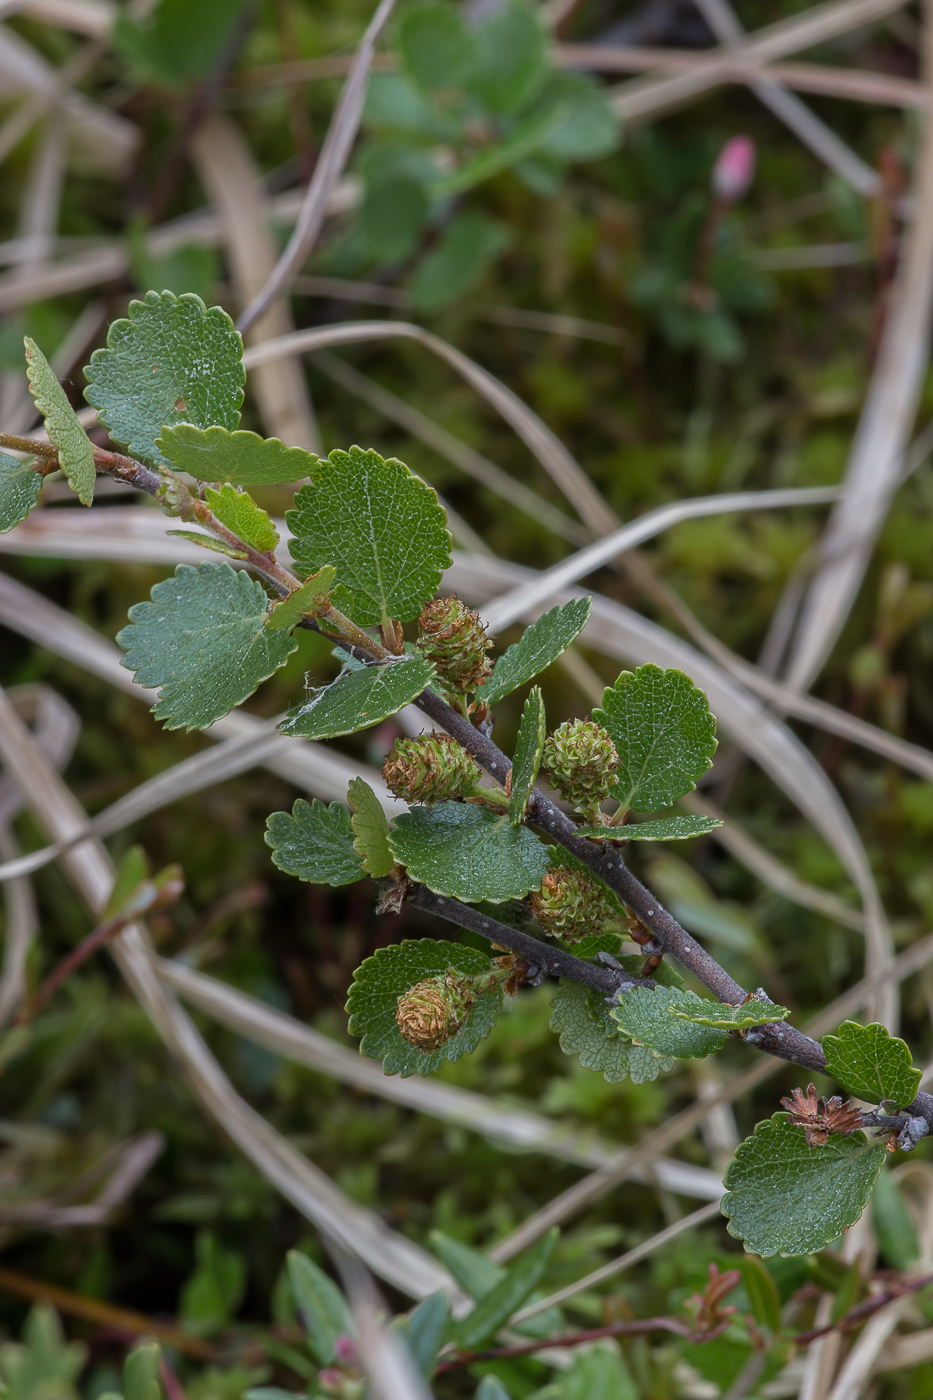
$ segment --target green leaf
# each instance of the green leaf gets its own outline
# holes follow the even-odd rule
[[[562,1390],[560,1400],[640,1400],[644,1393],[635,1383],[620,1353],[616,1350],[594,1348],[578,1351],[569,1370],[563,1372],[561,1379]]]
[[[180,1298],[180,1316],[192,1331],[205,1336],[213,1334],[225,1327],[233,1318],[242,1300],[246,1285],[246,1261],[242,1254],[228,1249],[219,1241],[213,1231],[202,1229],[195,1238],[196,1268],[182,1288]]]
[[[290,1250],[287,1256],[288,1279],[295,1307],[306,1334],[309,1348],[320,1366],[331,1366],[336,1356],[336,1338],[341,1335],[353,1336],[356,1330],[344,1297],[334,1281],[304,1254],[298,1250]]]
[[[535,783],[540,765],[546,738],[546,718],[542,692],[536,685],[530,692],[524,706],[516,746],[512,772],[511,796],[509,806],[509,818],[514,827],[521,824],[530,795]]]
[[[139,20],[118,12],[111,35],[117,49],[130,58],[133,66],[144,80],[158,84],[181,85],[210,76],[220,61],[231,30],[243,8],[244,0],[201,0],[193,7],[188,0],[161,0]]]
[[[883,1025],[874,1022],[864,1026],[852,1021],[844,1021],[835,1035],[826,1035],[822,1042],[827,1061],[825,1072],[852,1094],[870,1103],[892,1102],[896,1107],[907,1107],[916,1096],[922,1076],[922,1071],[913,1067],[911,1052],[903,1039],[891,1036]]]
[[[539,91],[548,73],[545,32],[530,5],[513,1],[477,27],[474,36],[475,60],[467,81],[468,90],[497,115],[513,114],[523,108]]]
[[[149,1343],[136,1348],[127,1356],[124,1367],[124,1400],[162,1400],[162,1392],[159,1373],[160,1369],[161,1349],[157,1343]]]
[[[399,47],[403,68],[420,89],[427,92],[457,87],[468,72],[474,57],[473,37],[466,29],[457,10],[448,3],[417,4],[408,10],[399,26]]]
[[[247,493],[237,490],[233,485],[225,484],[218,490],[206,488],[204,499],[219,521],[251,547],[265,553],[273,553],[279,541],[278,533],[269,516]]]
[[[337,567],[339,581],[334,594],[335,606],[363,627],[413,619],[437,590],[443,571],[450,566],[450,539],[444,511],[433,491],[401,462],[355,446],[346,451],[335,451],[315,466],[310,483],[299,490],[286,520],[295,538],[289,544],[297,565],[311,573],[327,563]]]
[[[59,464],[72,489],[85,506],[92,505],[96,480],[93,447],[50,364],[34,340],[27,336],[25,340],[28,382],[37,408],[44,418],[46,429],[50,440],[58,450]]]
[[[644,840],[657,841],[686,839],[706,834],[723,825],[722,820],[701,816],[674,816],[645,822],[627,823],[617,827],[582,827],[577,829],[578,835],[596,839],[620,841]]]
[[[415,309],[426,312],[438,310],[466,294],[478,283],[487,267],[509,242],[509,235],[504,226],[481,212],[468,211],[454,217],[444,230],[436,245],[420,262],[410,281],[410,289]],[[469,171],[463,169],[435,184],[431,191],[438,197],[447,197],[493,174],[495,170]]]
[[[781,1310],[781,1301],[777,1286],[769,1270],[759,1258],[753,1255],[746,1255],[741,1261],[742,1280],[749,1298],[753,1315],[756,1323],[776,1336],[782,1331]]]
[[[490,956],[466,947],[437,939],[424,939],[380,949],[356,970],[347,1003],[350,1033],[361,1037],[360,1053],[383,1061],[384,1072],[408,1077],[415,1073],[426,1076],[448,1061],[454,1062],[472,1051],[493,1030],[501,1004],[501,988],[497,982],[476,995],[475,1003],[461,1029],[436,1051],[425,1052],[404,1040],[395,1021],[398,999],[422,980],[445,973],[451,968],[466,976],[480,976],[490,971]]]
[[[372,788],[362,778],[356,777],[349,782],[348,800],[351,812],[351,825],[355,838],[353,843],[354,849],[361,859],[364,872],[376,878],[387,876],[394,867],[394,859],[389,843],[390,831],[389,824],[381,803]]]
[[[282,666],[298,644],[288,633],[269,633],[265,627],[268,598],[259,582],[225,564],[204,564],[194,567],[184,564],[177,566],[174,577],[154,585],[150,601],[136,604],[128,611],[131,622],[116,638],[126,651],[121,664],[136,672],[137,684],[161,690],[152,712],[170,728],[207,728],[254,692],[259,684]]]
[[[329,738],[371,727],[408,704],[430,684],[434,674],[433,665],[422,658],[407,656],[403,659],[384,664],[345,669],[331,685],[319,689],[308,699],[290,709],[278,727],[282,733],[316,739]]]
[[[67,1400],[78,1395],[74,1385],[87,1360],[87,1346],[80,1342],[66,1342],[60,1320],[54,1308],[45,1303],[35,1303],[30,1311],[23,1328],[21,1343],[7,1342],[0,1343],[0,1375],[5,1383],[3,1400],[41,1400],[45,1396],[55,1400]]]
[[[149,291],[143,300],[130,301],[127,318],[111,323],[105,347],[96,350],[84,372],[88,382],[85,396],[116,441],[127,446],[134,456],[163,464],[171,460],[157,449],[156,441],[164,427],[184,422],[205,428],[216,425],[232,430],[238,422],[245,378],[242,362],[242,341],[229,316],[219,306],[208,309],[197,295]],[[227,472],[208,479],[231,479]]]
[[[542,142],[540,151],[561,161],[594,159],[610,153],[619,143],[620,123],[606,96],[605,88],[589,74],[560,71],[551,71],[542,98],[560,109],[560,115]]]
[[[336,802],[327,805],[317,798],[310,803],[303,799],[297,799],[290,814],[286,812],[273,812],[267,819],[265,841],[272,848],[274,864],[285,872],[307,881],[337,886],[352,883],[361,878],[364,872],[362,860],[355,848],[350,814],[344,805]]]
[[[25,518],[36,503],[42,490],[43,478],[30,463],[21,461],[0,450],[0,534],[10,531]]]
[[[706,1003],[691,992],[659,987],[655,989],[640,988],[621,994],[618,1003],[610,1007],[610,1013],[623,1032],[638,1044],[647,1046],[660,1055],[682,1058],[703,1058],[721,1048],[726,1038],[725,1034],[669,1014],[674,1006],[686,1008],[695,1006],[706,1007]]]
[[[464,1350],[475,1350],[491,1339],[522,1305],[539,1282],[549,1262],[558,1238],[558,1232],[555,1228],[550,1230],[525,1254],[508,1269],[505,1277],[481,1297],[471,1312],[457,1324],[454,1335],[457,1345]]]
[[[506,1268],[497,1264],[482,1252],[436,1229],[430,1232],[431,1248],[463,1290],[471,1298],[477,1301],[499,1283],[506,1275]]]
[[[496,1376],[490,1373],[482,1378],[475,1394],[474,1400],[512,1400],[510,1393]]]
[[[413,252],[429,213],[429,198],[423,182],[406,173],[387,175],[367,181],[363,201],[358,211],[356,224],[361,244],[366,254],[383,266],[401,261]]]
[[[824,1147],[808,1147],[803,1129],[790,1123],[785,1113],[758,1124],[753,1135],[740,1145],[723,1181],[728,1191],[722,1202],[722,1214],[727,1218],[729,1233],[744,1241],[749,1250],[767,1257],[801,1255],[820,1251],[859,1219],[886,1157],[885,1142],[869,1141],[861,1131],[848,1136],[833,1133]]]
[[[649,811],[668,806],[694,788],[700,776],[709,769],[717,745],[715,718],[711,715],[706,696],[683,671],[646,664],[633,672],[622,672],[613,687],[605,689],[602,709],[594,710],[594,717],[610,734],[620,757],[619,775],[613,794],[626,808]]]
[[[166,534],[173,537],[179,537],[199,546],[233,559],[245,560],[249,558],[247,550],[237,550],[224,542],[212,536],[195,531],[177,529],[166,531]]]
[[[519,642],[509,648],[496,662],[492,677],[477,691],[477,697],[491,706],[550,666],[574,640],[587,624],[592,606],[592,598],[586,597],[573,600],[546,613],[527,629]]]
[[[297,447],[286,447],[279,438],[262,439],[257,433],[244,430],[232,431],[220,426],[196,427],[187,421],[172,427],[164,427],[155,444],[175,468],[203,481],[220,481],[238,485],[264,485],[289,483],[309,477],[319,460],[316,455]]]
[[[396,860],[407,868],[409,876],[439,894],[452,896],[470,903],[486,900],[498,902],[521,897],[539,886],[549,867],[549,851],[526,826],[513,827],[507,817],[470,803],[440,802],[431,807],[417,807],[399,816],[390,839]]]
[[[102,914],[103,920],[109,920],[126,908],[136,890],[149,876],[149,863],[144,847],[135,844],[127,850],[119,864],[111,891]]]
[[[621,1035],[619,1026],[612,1019],[609,1006],[598,993],[576,982],[562,979],[552,998],[550,1026],[558,1035],[561,1048],[567,1055],[578,1055],[582,1067],[602,1073],[608,1083],[618,1083],[629,1077],[636,1084],[653,1080],[673,1067],[675,1058],[659,1056],[650,1048],[636,1045]]]
[[[737,1006],[732,1006],[697,997],[692,993],[684,992],[685,1000],[672,1003],[669,1008],[669,1014],[688,1021],[695,1025],[727,1031],[745,1029],[784,1020],[790,1013],[789,1009],[766,1000],[754,999]]]
[[[422,1375],[428,1380],[433,1376],[439,1351],[444,1338],[450,1311],[450,1302],[445,1292],[439,1291],[425,1297],[407,1317],[396,1319],[395,1325],[399,1327],[409,1352]]]
[[[333,585],[336,573],[332,566],[325,566],[275,606],[267,619],[266,626],[273,630],[292,628],[300,622],[304,616],[313,613],[316,600],[329,592]]]

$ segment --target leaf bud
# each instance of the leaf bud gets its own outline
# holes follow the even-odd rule
[[[625,924],[608,890],[588,872],[561,866],[544,875],[540,891],[532,893],[527,900],[534,916],[545,933],[573,945],[588,936],[611,930],[621,931]]]
[[[599,804],[609,795],[618,767],[618,755],[610,734],[593,720],[576,719],[562,724],[546,739],[541,765],[542,771],[564,799],[572,803],[577,809],[598,819]]]
[[[457,596],[433,600],[425,605],[418,620],[418,646],[426,658],[433,662],[442,681],[452,688],[464,691],[475,691],[490,675],[493,668],[486,654],[493,643],[486,635],[483,623],[478,613],[470,610]]]
[[[422,802],[428,804],[469,795],[479,785],[482,773],[476,761],[452,736],[439,734],[397,740],[383,767],[383,776],[394,795],[410,803]]]
[[[402,1037],[411,1045],[427,1053],[437,1050],[461,1029],[474,1005],[475,997],[469,980],[461,977],[452,969],[443,974],[422,980],[399,998],[396,1010],[396,1021]]]

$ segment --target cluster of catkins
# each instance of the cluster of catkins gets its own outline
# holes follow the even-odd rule
[[[572,804],[590,826],[604,824],[600,805],[610,796],[618,770],[618,755],[610,735],[593,720],[578,719],[565,722],[546,738],[540,771],[565,800]],[[382,769],[389,790],[410,804],[470,799],[481,795],[483,773],[477,762],[451,735],[435,734],[397,740]],[[435,666],[441,686],[450,695],[463,696],[476,690],[493,672],[487,653],[491,646],[478,615],[453,596],[426,604],[418,621],[418,648]],[[599,933],[620,932],[629,925],[622,909],[606,887],[586,870],[565,865],[553,868],[542,880],[541,889],[528,897],[528,906],[544,932],[570,946]],[[429,1053],[457,1034],[472,1009],[474,996],[469,983],[453,971],[421,981],[398,999],[396,1021],[405,1041]]]

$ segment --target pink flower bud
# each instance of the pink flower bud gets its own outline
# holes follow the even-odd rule
[[[318,1375],[318,1386],[326,1394],[338,1396],[342,1391],[344,1377],[343,1372],[335,1368],[327,1368],[321,1370]]]
[[[335,1337],[335,1353],[337,1361],[343,1365],[352,1365],[358,1361],[358,1351],[356,1343],[352,1337],[342,1334]]]
[[[754,178],[756,158],[755,142],[749,136],[736,136],[727,141],[720,153],[713,170],[711,183],[713,192],[717,199],[725,203],[732,204],[742,198],[748,191]]]

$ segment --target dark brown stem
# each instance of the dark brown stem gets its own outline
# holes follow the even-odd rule
[[[657,984],[649,980],[633,978],[621,969],[599,966],[579,958],[570,953],[547,944],[532,936],[502,923],[474,908],[450,897],[435,894],[421,884],[411,886],[407,896],[408,901],[419,908],[463,928],[467,928],[492,942],[508,948],[551,976],[565,977],[599,991],[608,998],[613,997],[623,985],[652,987]]]

